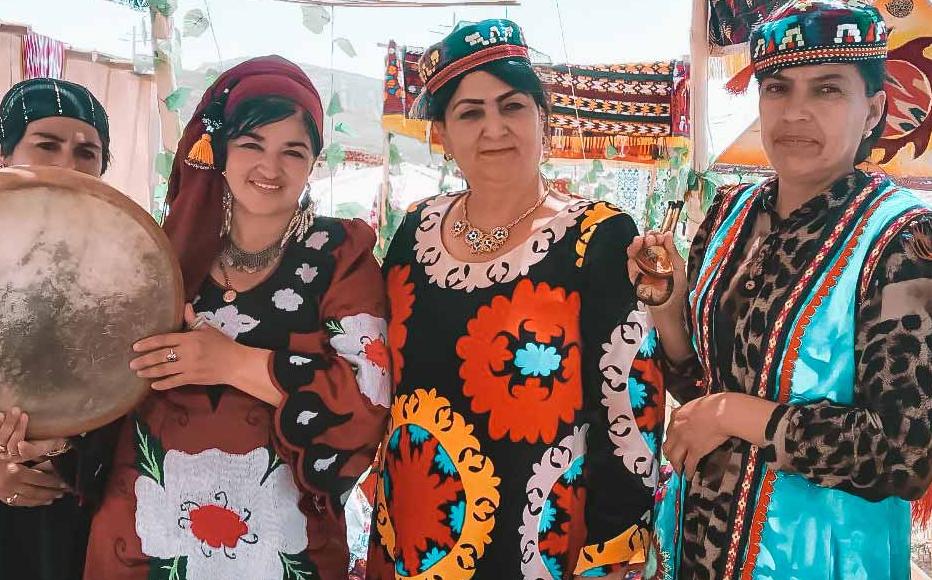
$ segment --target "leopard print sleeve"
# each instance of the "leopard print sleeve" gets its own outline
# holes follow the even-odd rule
[[[859,305],[856,341],[857,379],[854,408],[824,402],[807,405],[781,405],[774,411],[765,434],[773,443],[772,458],[777,469],[800,474],[819,485],[838,488],[871,500],[895,496],[911,500],[920,498],[932,480],[932,259],[925,250],[927,240],[916,240],[932,227],[932,216],[926,214],[905,227],[887,246],[871,278],[865,298]]]

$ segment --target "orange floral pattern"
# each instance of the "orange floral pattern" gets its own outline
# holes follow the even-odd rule
[[[456,352],[463,362],[460,368],[464,394],[471,399],[471,409],[477,413],[489,413],[489,434],[494,439],[502,439],[507,436],[514,442],[520,441],[553,443],[559,423],[572,423],[576,412],[582,407],[582,390],[579,321],[581,302],[578,293],[552,287],[545,283],[535,284],[524,278],[517,285],[511,298],[496,295],[489,305],[481,307],[474,318],[467,323],[467,334],[457,341]]]
[[[393,374],[393,384],[398,386],[404,365],[404,359],[401,351],[407,340],[408,332],[406,322],[413,312],[414,296],[414,284],[408,280],[411,269],[410,265],[390,267],[386,277],[386,289],[390,306],[390,317],[387,334],[391,355]]]

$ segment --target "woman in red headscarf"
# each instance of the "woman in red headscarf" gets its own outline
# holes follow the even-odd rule
[[[125,423],[104,502],[93,523],[85,579],[301,579],[346,577],[349,562],[342,505],[359,476],[369,467],[385,423],[390,393],[383,284],[373,255],[374,233],[364,222],[314,217],[304,188],[321,148],[322,106],[313,84],[297,66],[276,56],[249,60],[223,74],[205,94],[181,141],[175,163],[169,185],[170,210],[165,227],[180,257],[188,299],[185,331],[142,340],[133,347],[141,355],[131,364],[140,376],[153,379],[153,393]]]

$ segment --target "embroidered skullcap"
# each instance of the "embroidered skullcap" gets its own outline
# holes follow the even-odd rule
[[[885,60],[887,52],[887,28],[882,16],[873,6],[862,0],[792,0],[775,10],[752,30],[749,42],[752,64],[728,83],[729,91],[740,93],[747,89],[752,73],[759,80],[777,70],[800,66],[837,63],[841,64]]]
[[[430,107],[430,99],[444,86],[453,80],[488,63],[507,59],[526,62],[530,69],[529,51],[520,27],[514,22],[504,19],[488,19],[477,23],[461,23],[441,41],[431,46],[425,51],[418,64],[419,75],[424,84],[424,88],[412,106],[412,115],[418,118],[427,119]]]
[[[108,118],[105,109],[97,98],[84,86],[67,81],[49,78],[33,78],[16,83],[4,96],[0,104],[0,137],[5,153],[11,151],[22,138],[29,123],[40,119],[59,116],[73,118],[84,122],[94,127],[97,131],[102,144],[103,155],[102,162],[102,170],[106,170],[109,160],[109,149],[110,139]]]

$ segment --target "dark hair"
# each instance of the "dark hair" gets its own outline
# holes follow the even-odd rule
[[[4,157],[8,157],[12,155],[16,147],[25,135],[28,123],[5,124],[5,130],[2,139],[0,139],[0,152]],[[111,152],[109,146],[109,136],[101,135],[99,130],[98,135],[102,142],[101,155],[101,175],[106,171],[111,160]],[[74,117],[58,116],[54,118],[76,118]],[[84,119],[76,119],[82,121]]]
[[[865,83],[866,97],[872,97],[884,89],[887,78],[886,61],[869,61],[856,63],[855,65]],[[873,148],[882,136],[886,125],[888,107],[885,103],[884,109],[878,122],[868,137],[862,140],[855,157],[855,165],[862,163],[868,159]]]
[[[473,72],[482,71],[489,73],[520,92],[530,95],[539,107],[548,116],[550,109],[549,101],[543,84],[541,80],[527,61],[520,59],[506,59],[488,63],[470,70],[455,78],[443,86],[435,93],[430,95],[428,110],[428,118],[433,121],[444,121],[446,109],[465,75]]]
[[[259,127],[283,120],[293,115],[300,110],[298,105],[290,99],[278,96],[261,96],[242,100],[224,121],[219,137],[218,142],[214,148],[215,156],[218,160],[218,167],[224,168],[226,159],[226,146],[229,141],[249,133]],[[315,157],[319,155],[322,149],[320,134],[310,113],[302,110],[302,118],[310,140],[312,151]]]

